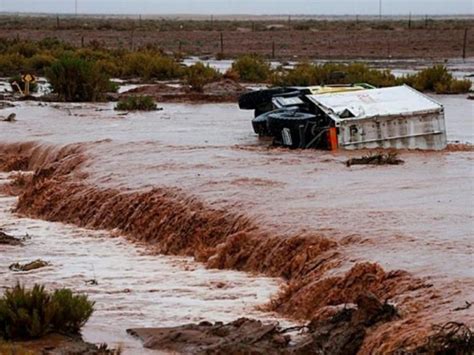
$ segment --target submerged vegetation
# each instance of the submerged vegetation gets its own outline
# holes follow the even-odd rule
[[[72,335],[78,333],[93,313],[93,309],[94,303],[88,300],[87,296],[83,295],[74,295],[70,289],[60,289],[53,292],[46,291],[44,287],[39,285],[34,285],[32,289],[27,289],[19,284],[10,290],[5,291],[4,295],[0,300],[0,339],[6,340],[27,339],[39,338],[50,333],[59,333]]]
[[[16,76],[22,73],[30,72],[37,75],[46,75],[61,100],[68,101],[97,101],[103,99],[106,92],[114,91],[114,86],[110,81],[110,77],[129,78],[137,78],[144,82],[152,82],[158,80],[184,80],[192,91],[201,92],[206,84],[221,79],[222,75],[214,69],[200,63],[187,67],[181,64],[178,57],[165,53],[159,48],[149,45],[133,50],[107,48],[95,41],[82,48],[75,48],[56,39],[47,38],[37,42],[15,39],[0,39],[0,75]],[[466,93],[471,89],[471,81],[455,79],[445,66],[439,65],[423,70],[418,73],[396,78],[390,70],[374,69],[363,63],[344,64],[340,63],[315,64],[308,61],[302,62],[291,68],[281,66],[273,70],[266,58],[256,55],[245,55],[237,58],[224,77],[230,79],[245,82],[265,83],[276,86],[292,85],[297,86],[332,84],[366,83],[379,87],[407,84],[418,90],[447,94]]]
[[[124,99],[120,100],[117,104],[115,109],[121,111],[152,111],[157,110],[157,106],[153,98],[149,96],[131,96]]]

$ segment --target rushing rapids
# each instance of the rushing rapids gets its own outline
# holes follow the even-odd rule
[[[265,307],[288,317],[322,322],[356,301],[359,293],[369,291],[380,300],[396,307],[399,317],[370,325],[360,346],[359,353],[384,352],[396,349],[422,349],[430,337],[440,330],[452,334],[452,327],[443,325],[452,320],[472,328],[474,321],[471,310],[464,306],[472,301],[474,286],[472,270],[472,146],[456,143],[443,152],[402,152],[403,165],[391,167],[348,167],[344,164],[353,154],[273,149],[249,133],[248,118],[231,105],[186,105],[164,104],[164,110],[156,113],[133,113],[119,117],[110,104],[41,104],[25,102],[3,111],[17,113],[17,123],[2,123],[0,130],[0,165],[2,170],[31,172],[12,173],[13,183],[1,188],[4,193],[19,195],[17,211],[23,215],[95,228],[109,229],[134,241],[142,241],[150,252],[193,256],[211,268],[234,269],[280,277],[287,282]],[[440,98],[446,105],[448,139],[472,142],[474,138],[469,117],[474,102],[456,96]]]
[[[402,349],[411,350],[423,346],[431,333],[433,324],[447,315],[448,310],[444,307],[439,293],[428,280],[417,278],[404,271],[384,271],[382,267],[371,262],[357,263],[345,270],[342,256],[345,244],[350,244],[351,240],[335,241],[325,236],[309,232],[292,235],[271,233],[246,215],[212,207],[176,188],[156,187],[144,192],[129,191],[111,188],[100,188],[88,183],[84,167],[87,163],[87,155],[82,144],[76,144],[60,147],[27,143],[2,146],[1,170],[36,170],[31,176],[17,175],[16,187],[21,186],[17,212],[32,217],[75,224],[82,227],[115,230],[133,240],[147,243],[156,251],[166,254],[192,256],[212,268],[233,269],[281,277],[287,281],[287,285],[271,302],[268,307],[292,318],[307,319],[324,319],[335,312],[338,306],[354,303],[361,293],[369,291],[381,300],[393,302],[400,311],[400,318],[377,325],[367,333],[360,349],[361,353],[388,352]]]

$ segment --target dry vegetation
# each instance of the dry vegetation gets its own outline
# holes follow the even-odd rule
[[[80,17],[67,16],[57,17],[25,17],[11,16],[2,18],[0,22],[0,37],[40,40],[49,37],[56,37],[75,46],[86,46],[92,43],[99,43],[107,48],[126,49],[134,49],[151,45],[162,48],[166,52],[180,53],[188,55],[219,55],[223,57],[234,57],[248,53],[256,53],[263,56],[289,59],[294,58],[427,58],[440,59],[461,57],[463,44],[464,30],[468,28],[467,56],[474,54],[474,19],[462,19],[416,18],[411,21],[407,18],[380,21],[361,17],[360,20],[335,20],[317,19],[305,20],[297,19],[289,21],[266,18],[254,21],[245,19],[210,21],[210,20],[159,19]],[[220,42],[221,32],[223,36],[223,49]]]
[[[187,68],[180,63],[180,57],[167,54],[161,49],[151,45],[134,50],[106,48],[95,42],[84,48],[75,48],[55,38],[47,38],[37,42],[18,39],[0,40],[0,75],[11,75],[17,78],[19,73],[31,72],[37,75],[46,75],[59,99],[65,101],[99,101],[105,98],[105,93],[114,91],[118,88],[110,81],[110,77],[131,78],[138,78],[143,82],[162,80],[183,80],[193,92],[201,92],[207,84],[221,80],[223,76],[213,68],[199,63]],[[469,91],[472,83],[468,80],[456,80],[442,64],[422,71],[418,74],[397,78],[388,70],[378,70],[361,63],[347,64],[330,63],[322,64],[314,64],[308,61],[302,62],[292,69],[278,68],[273,70],[266,58],[252,54],[238,57],[224,78],[246,82],[266,83],[277,86],[292,85],[304,86],[309,85],[356,83],[363,82],[379,87],[407,84],[419,90],[441,93],[464,93]]]

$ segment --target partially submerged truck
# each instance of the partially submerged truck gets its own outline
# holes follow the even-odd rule
[[[254,110],[253,129],[258,135],[272,137],[275,145],[304,149],[311,148],[335,150],[340,148],[345,149],[381,148],[443,150],[447,144],[444,110],[443,106],[431,98],[405,85],[378,89],[366,84],[356,84],[352,85],[341,85],[306,87],[292,87],[274,88],[250,92],[240,96],[239,105],[241,109]]]

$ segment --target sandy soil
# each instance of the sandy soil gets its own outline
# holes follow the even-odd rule
[[[464,35],[464,29],[423,29],[409,30],[400,28],[394,29],[356,29],[348,27],[343,29],[310,31],[281,30],[254,32],[244,31],[223,31],[225,55],[233,56],[249,53],[257,53],[267,56],[272,56],[272,43],[275,42],[275,57],[289,59],[297,57],[350,59],[359,58],[371,59],[382,58],[417,58],[442,60],[450,58],[461,58]],[[182,52],[194,55],[214,55],[220,52],[220,31],[144,31],[137,30],[133,32],[113,30],[64,29],[59,31],[33,28],[25,29],[2,29],[0,37],[39,40],[49,37],[55,37],[79,47],[83,37],[86,44],[93,40],[101,42],[110,47],[121,48],[139,47],[152,44],[160,47],[169,52],[178,52],[180,44]],[[474,57],[474,31],[468,33],[467,57]]]

